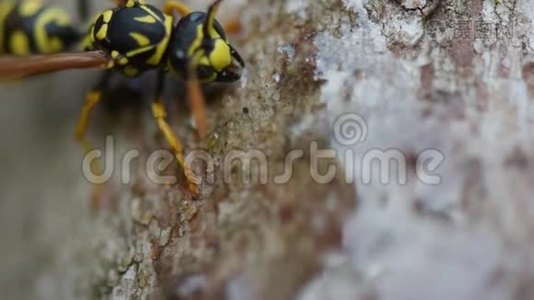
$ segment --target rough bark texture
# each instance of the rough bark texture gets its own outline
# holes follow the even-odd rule
[[[302,0],[227,1],[220,15],[239,15],[246,28],[235,42],[249,65],[241,83],[222,93],[210,93],[209,116],[214,129],[209,137],[198,142],[182,104],[171,110],[172,124],[190,150],[201,147],[216,158],[213,182],[202,185],[203,199],[193,200],[182,185],[162,186],[151,183],[140,166],[130,184],[110,183],[98,198],[98,209],[87,208],[91,186],[82,179],[79,153],[70,137],[77,105],[90,83],[87,72],[69,72],[2,88],[2,163],[1,199],[2,257],[1,289],[7,298],[67,298],[286,299],[528,299],[534,298],[534,259],[532,255],[534,172],[534,140],[531,136],[534,89],[533,34],[534,4],[527,0],[482,1]],[[101,140],[111,130],[121,151],[138,147],[143,157],[163,146],[145,104],[141,114],[126,110],[116,115],[105,109],[95,112],[93,138]],[[233,167],[231,181],[222,180],[224,155],[236,150],[259,150],[268,157],[268,183],[240,181],[245,169]],[[364,178],[366,156],[373,150],[387,151],[393,149],[406,158],[407,180],[399,184],[396,177],[386,184]],[[337,149],[338,160],[321,160],[319,167],[323,175],[329,166],[337,166],[337,176],[327,184],[316,183],[310,170],[311,144],[316,142],[320,149]],[[441,177],[440,184],[425,184],[418,175],[420,155],[431,150],[442,155],[444,160],[432,173]],[[349,144],[334,130],[347,112],[358,114],[361,128],[359,139]],[[281,174],[287,154],[293,149],[304,149],[304,158],[293,161],[293,174],[288,183],[276,184],[273,176]],[[166,95],[171,105],[177,94],[171,89]],[[346,158],[347,151],[354,154],[354,166]],[[347,172],[354,176],[354,183],[346,183]],[[261,174],[261,168],[252,165],[252,174]]]

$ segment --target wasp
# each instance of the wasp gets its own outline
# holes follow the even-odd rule
[[[187,96],[197,127],[198,133],[202,136],[209,130],[206,121],[203,95],[200,86],[200,82],[233,82],[239,80],[245,65],[244,60],[228,40],[225,30],[215,17],[222,0],[215,0],[209,7],[207,12],[193,11],[181,2],[174,0],[166,0],[162,11],[142,0],[116,1],[116,7],[101,12],[92,23],[84,40],[84,49],[91,55],[83,56],[84,60],[89,60],[93,63],[102,63],[101,57],[105,57],[106,69],[94,87],[87,95],[75,131],[76,137],[83,145],[91,111],[101,101],[103,91],[108,87],[110,75],[114,72],[119,72],[128,77],[135,77],[149,70],[157,70],[156,86],[151,107],[153,116],[159,129],[184,172],[189,190],[195,197],[199,194],[198,181],[195,175],[185,161],[183,146],[166,120],[167,112],[162,100],[165,74],[170,72],[175,74],[186,83]],[[41,39],[29,29],[25,34],[28,46],[23,53],[31,52],[48,53],[32,46],[31,40]],[[48,32],[47,39],[54,40],[54,51],[69,44],[70,38],[66,33],[63,42],[59,43],[59,34],[54,37]],[[69,68],[83,59],[79,58],[62,67]],[[63,24],[68,27],[65,19],[55,25]]]

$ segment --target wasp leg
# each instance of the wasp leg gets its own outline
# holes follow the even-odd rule
[[[102,92],[107,86],[111,72],[106,70],[102,75],[96,86],[88,93],[79,118],[75,132],[75,137],[81,145],[84,153],[84,155],[89,153],[93,148],[89,141],[86,139],[86,135],[90,114],[92,110],[100,101],[102,96]],[[95,209],[100,207],[103,202],[99,200],[107,188],[102,184],[94,184],[92,194],[90,198],[90,206]],[[90,165],[91,173],[94,174],[103,174],[103,169],[99,160],[93,160]]]
[[[208,130],[208,126],[206,114],[206,106],[205,101],[199,80],[197,78],[197,62],[200,58],[203,52],[197,51],[194,55],[189,61],[187,71],[187,76],[185,81],[187,97],[190,109],[196,125],[199,137],[203,138],[207,134]]]
[[[188,188],[193,197],[197,197],[199,195],[198,180],[188,164],[186,164],[183,152],[183,147],[178,137],[175,135],[170,126],[165,119],[167,114],[165,107],[161,98],[161,93],[163,89],[164,77],[164,72],[160,72],[158,75],[157,82],[156,98],[152,105],[152,110],[154,118],[156,119],[159,130],[163,133],[165,139],[171,148],[179,165],[183,168],[184,173],[187,180]]]
[[[163,8],[164,13],[168,15],[172,15],[174,11],[175,12],[182,16],[186,16],[191,13],[191,9],[186,5],[179,1],[175,0],[166,0],[164,6],[164,10]]]
[[[145,4],[145,0],[113,0],[115,3],[117,7],[132,7],[137,3],[144,5]]]
[[[101,96],[101,92],[99,89],[95,89],[90,91],[86,97],[81,113],[79,117],[75,131],[75,136],[78,141],[83,144],[85,143],[85,137],[88,125],[89,120],[89,116],[93,108],[100,102]]]
[[[208,130],[208,126],[206,114],[206,106],[204,97],[201,88],[199,80],[187,80],[186,83],[187,95],[189,104],[197,129],[198,135],[202,138],[207,134]]]
[[[100,101],[102,96],[102,92],[107,86],[109,79],[110,75],[110,71],[105,71],[102,75],[97,85],[88,93],[79,118],[77,124],[75,131],[75,136],[78,142],[82,147],[84,155],[89,153],[93,148],[90,142],[86,138],[86,134],[88,126],[90,113],[93,109]],[[103,169],[98,160],[93,160],[91,166],[90,166],[92,174],[102,174]],[[95,193],[98,194],[99,190],[98,185],[95,189]]]
[[[89,119],[90,114],[93,108],[100,102],[102,95],[102,90],[105,89],[108,83],[110,75],[110,71],[105,71],[102,75],[98,83],[95,88],[90,91],[86,97],[80,116],[78,120],[75,132],[75,136],[78,141],[83,144],[86,143],[85,138],[87,130]]]
[[[124,7],[126,6],[126,2],[129,0],[114,0],[111,2],[114,2],[117,7]]]

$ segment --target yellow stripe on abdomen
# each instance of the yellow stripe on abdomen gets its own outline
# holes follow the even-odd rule
[[[23,55],[27,55],[31,54],[28,36],[24,32],[20,31],[16,31],[11,33],[9,44],[11,54],[23,56]]]
[[[70,20],[68,16],[62,11],[58,9],[52,8],[48,8],[38,15],[35,24],[34,29],[34,33],[35,43],[39,53],[51,53],[58,52],[63,50],[64,45],[60,38],[50,37],[46,31],[46,25],[50,23],[55,23],[59,26],[70,26]]]
[[[18,11],[21,17],[26,18],[28,18],[34,16],[39,10],[43,8],[43,2],[40,0],[28,0],[20,2]]]

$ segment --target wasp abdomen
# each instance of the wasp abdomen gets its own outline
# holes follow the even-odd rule
[[[72,25],[70,19],[66,13],[57,8],[45,6],[39,1],[24,0],[15,3],[8,1],[0,4],[0,52],[17,55],[26,55],[39,53],[43,54],[61,52],[74,43],[79,39],[79,34]]]

